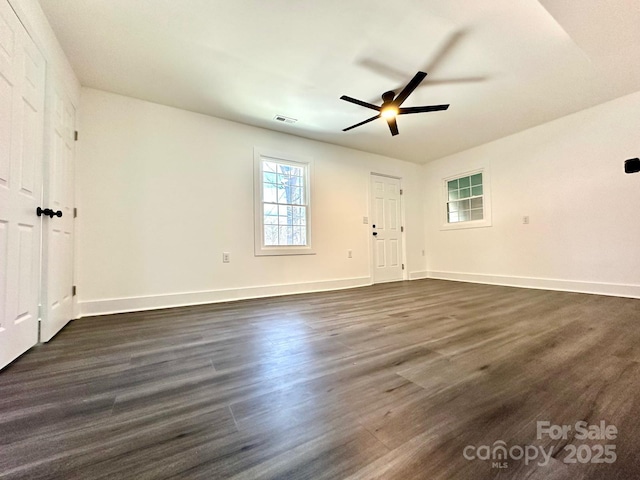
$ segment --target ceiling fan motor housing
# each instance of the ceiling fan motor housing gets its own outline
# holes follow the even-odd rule
[[[426,77],[427,73],[419,71],[397,96],[394,91],[388,91],[382,94],[383,103],[380,107],[367,102],[343,95],[340,99],[367,108],[377,111],[378,114],[359,123],[343,129],[344,132],[348,131],[366,124],[382,117],[387,121],[392,137],[399,134],[396,120],[396,116],[401,115],[431,112],[449,109],[449,104],[443,105],[436,105],[400,108],[403,103]]]

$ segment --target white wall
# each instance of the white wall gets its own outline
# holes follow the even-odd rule
[[[82,88],[79,123],[80,137],[77,150],[78,218],[78,291],[83,315],[303,291],[370,284],[370,225],[364,225],[362,217],[368,215],[369,174],[373,172],[403,177],[405,212],[407,272],[416,278],[425,275],[424,234],[423,167],[406,162],[253,127],[96,90]],[[255,257],[253,241],[253,146],[314,158],[312,241],[318,254],[310,256]],[[222,251],[230,252],[231,263],[222,264]],[[347,249],[353,249],[353,259],[347,259]]]
[[[426,165],[426,214],[427,264],[430,277],[640,297],[640,174],[626,175],[623,169],[623,160],[640,156],[640,96],[639,92],[437,161]],[[492,196],[493,227],[442,231],[440,212],[444,207],[441,195],[442,178],[483,166],[490,168]],[[521,224],[524,215],[530,216],[530,225]]]

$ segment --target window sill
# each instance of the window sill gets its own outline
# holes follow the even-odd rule
[[[468,229],[479,228],[491,227],[492,223],[487,220],[476,220],[478,221],[473,221],[454,223],[450,224],[448,223],[441,225],[440,229],[441,231],[452,230]]]
[[[288,247],[263,247],[260,249],[255,251],[255,256],[279,256],[302,255],[315,255],[316,253],[312,248],[307,246],[295,247]]]

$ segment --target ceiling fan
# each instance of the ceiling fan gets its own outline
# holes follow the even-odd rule
[[[396,121],[396,117],[400,115],[447,110],[450,104],[440,105],[409,107],[400,108],[402,104],[424,79],[427,75],[427,73],[419,71],[397,96],[394,91],[389,91],[382,94],[383,104],[378,106],[344,95],[339,99],[378,111],[379,114],[342,130],[345,132],[368,123],[381,117],[385,118],[393,137],[399,133]]]

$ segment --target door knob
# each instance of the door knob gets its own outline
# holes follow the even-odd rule
[[[47,208],[43,209],[41,207],[37,207],[37,208],[36,212],[39,217],[43,215],[50,216],[48,217],[53,218],[54,216],[61,217],[62,217],[62,210],[54,211],[51,209]]]
[[[53,213],[53,211],[52,210],[47,208],[43,209],[41,207],[37,207],[37,208],[36,212],[39,217],[43,215],[52,215]]]

